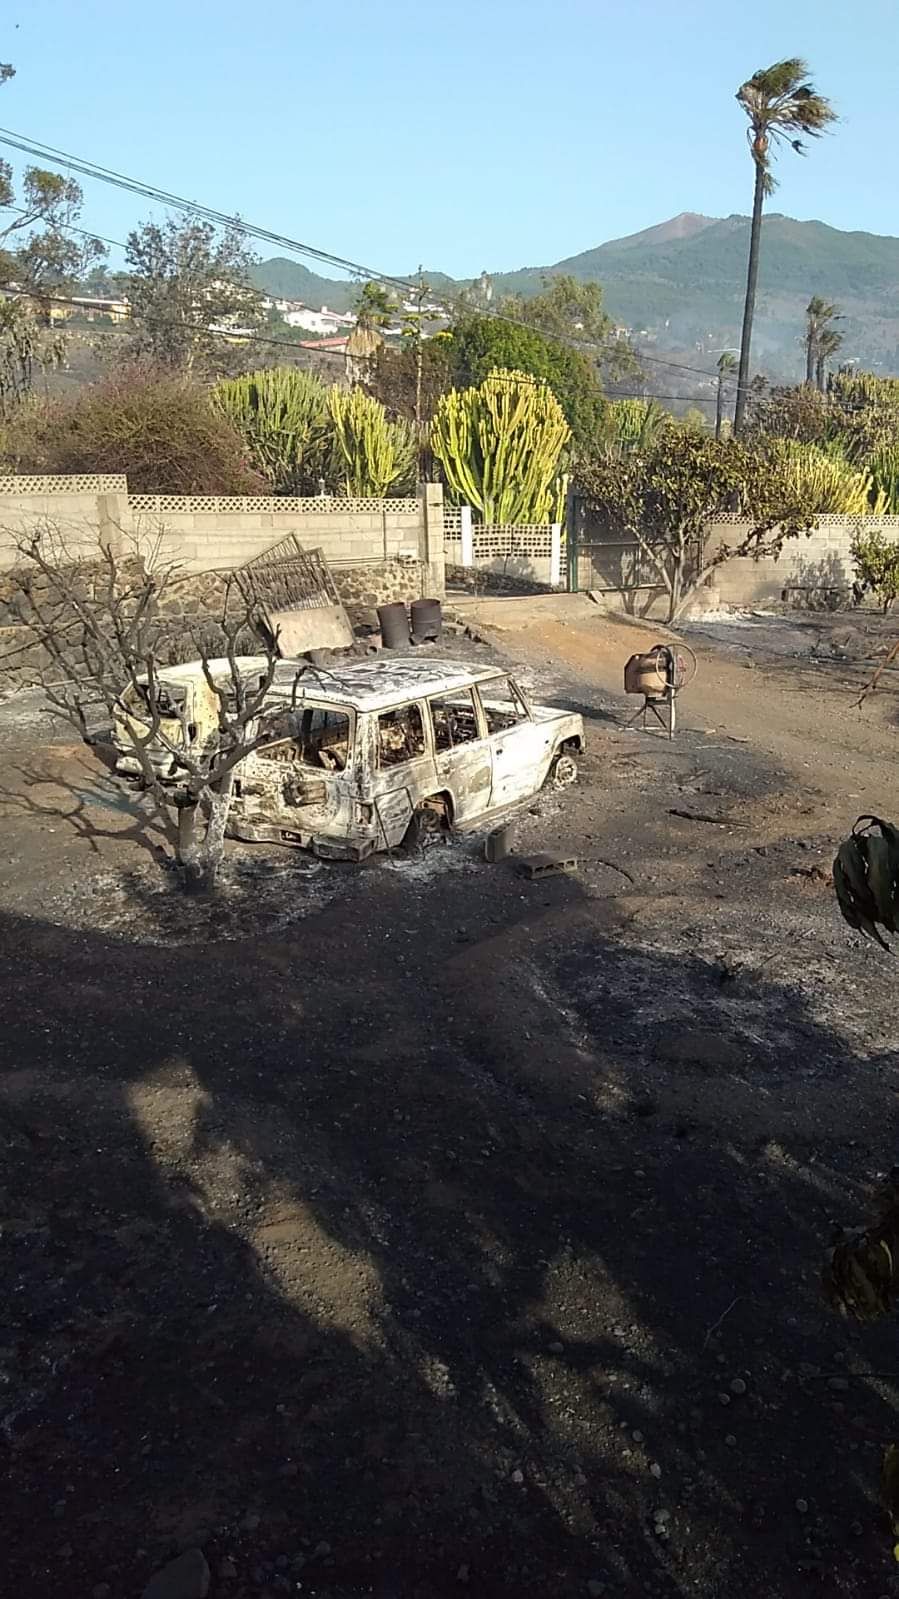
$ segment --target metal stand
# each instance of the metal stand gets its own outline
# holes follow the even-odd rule
[[[643,704],[626,724],[627,729],[633,726],[640,719],[643,732],[647,730],[647,714],[650,710],[659,724],[667,733],[669,740],[673,739],[676,723],[676,710],[675,705],[676,689],[670,684],[663,699],[644,697]],[[663,716],[659,708],[660,703],[667,707],[667,717]]]

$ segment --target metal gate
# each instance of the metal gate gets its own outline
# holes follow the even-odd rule
[[[577,494],[569,498],[567,527],[568,589],[573,592],[590,590],[597,593],[622,595],[664,593],[665,587],[650,553],[631,538],[622,538],[619,532],[608,526]],[[685,581],[689,581],[689,571],[693,567],[698,547],[686,564]]]

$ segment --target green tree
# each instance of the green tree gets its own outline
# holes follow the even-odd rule
[[[585,282],[566,274],[544,275],[542,293],[528,298],[516,295],[507,297],[501,304],[502,313],[535,328],[550,339],[575,341],[584,346],[582,353],[597,364],[610,379],[635,378],[640,375],[639,361],[629,344],[616,337],[615,324],[604,309],[602,287],[594,282]]]
[[[484,524],[557,521],[562,494],[562,460],[570,433],[563,411],[549,386],[520,371],[493,370],[478,387],[443,394],[437,406],[431,432],[431,445],[455,498],[474,507]]]
[[[0,290],[6,291],[0,306],[0,417],[7,418],[31,390],[35,370],[47,371],[62,362],[66,341],[50,324],[52,299],[67,294],[74,282],[106,253],[103,244],[76,232],[83,194],[75,180],[35,167],[27,167],[17,189],[11,164],[0,159]],[[0,86],[15,74],[12,66],[0,63]]]
[[[669,620],[673,620],[700,582],[720,563],[735,556],[777,555],[785,539],[812,528],[815,520],[792,491],[777,451],[764,443],[749,444],[733,439],[718,441],[710,436],[675,427],[664,429],[648,450],[614,458],[599,456],[579,468],[577,482],[581,495],[619,539],[631,538],[657,577],[660,588],[668,597]],[[717,514],[737,503],[753,524],[738,543],[711,547],[706,526]]]
[[[817,341],[815,372],[818,391],[823,394],[825,390],[826,364],[836,354],[843,344],[843,335],[837,329],[827,327],[819,333]]]
[[[839,317],[838,309],[835,303],[826,301],[820,296],[815,295],[810,300],[806,310],[806,332],[805,336],[806,352],[806,383],[811,386],[815,382],[819,343],[822,334],[833,320]]]
[[[356,296],[353,309],[356,317],[357,326],[369,332],[382,330],[396,320],[398,313],[397,299],[382,282],[368,281],[360,289]]]
[[[265,369],[220,382],[212,392],[212,405],[233,424],[245,441],[254,465],[264,474],[275,494],[304,496],[317,493],[319,482],[327,473],[333,442],[333,429],[325,384],[316,376],[289,366]]]
[[[790,58],[758,71],[739,88],[736,98],[749,119],[747,137],[754,168],[754,193],[734,427],[737,434],[741,431],[749,387],[751,345],[759,262],[763,202],[776,188],[771,159],[778,145],[787,142],[797,154],[805,154],[804,138],[819,137],[837,117],[830,102],[816,91],[809,81],[808,67],[802,59]]]
[[[474,315],[462,318],[454,324],[447,334],[450,370],[454,386],[458,388],[478,387],[495,368],[523,372],[548,385],[559,401],[570,429],[575,450],[579,453],[587,451],[594,446],[601,430],[605,409],[605,401],[595,366],[580,352],[545,337],[535,329],[497,318]]]
[[[126,255],[133,330],[130,340],[130,354],[171,370],[213,377],[244,367],[253,356],[252,338],[263,322],[261,299],[249,276],[255,260],[238,228],[232,225],[220,231],[211,224],[191,217],[178,221],[170,218],[163,224],[146,222],[128,235]]]

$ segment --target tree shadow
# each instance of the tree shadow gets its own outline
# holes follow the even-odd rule
[[[130,788],[114,775],[114,760],[104,745],[91,746],[98,759],[98,767],[87,766],[77,779],[67,771],[51,749],[46,756],[6,763],[0,786],[0,808],[6,814],[63,824],[96,855],[104,841],[135,845],[159,863],[164,861],[172,843],[158,813],[136,787]],[[99,825],[97,817],[105,812],[129,819],[124,825]]]
[[[162,950],[3,916],[0,940],[16,1002],[3,1025],[9,1068],[0,1080],[8,1294],[3,1424],[10,1465],[3,1516],[10,1590],[23,1598],[105,1582],[131,1592],[176,1548],[202,1543],[223,1591],[308,1591],[322,1595],[583,1594],[591,1582],[614,1592],[795,1594],[817,1569],[833,1593],[862,1596],[886,1587],[890,1563],[872,1505],[876,1442],[895,1424],[895,1389],[865,1376],[866,1361],[889,1368],[890,1333],[846,1337],[828,1317],[813,1278],[830,1217],[860,1205],[853,1174],[881,1162],[892,1131],[860,1151],[873,1117],[858,1088],[875,1077],[879,1096],[899,1083],[896,1057],[854,1058],[793,990],[755,981],[734,994],[713,965],[640,945],[625,902],[588,903],[575,882],[553,878],[531,889],[499,869],[485,889],[461,872],[419,892],[386,873],[375,894],[329,904],[277,937]],[[829,1388],[828,1371],[847,1371],[852,1395]]]

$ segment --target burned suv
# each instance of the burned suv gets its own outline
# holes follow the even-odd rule
[[[563,788],[577,779],[576,754],[583,748],[583,724],[580,715],[533,704],[514,679],[494,668],[476,668],[431,658],[354,663],[298,674],[299,662],[280,663],[267,707],[267,740],[241,762],[234,784],[228,834],[246,841],[270,841],[309,848],[322,857],[359,860],[438,830],[475,828],[533,796],[548,782]],[[173,668],[179,694],[191,696],[191,678],[204,678],[198,662],[193,668]],[[185,736],[205,736],[197,723],[181,714]],[[254,662],[240,661],[240,670],[251,671]],[[160,670],[160,684],[166,687],[169,672]],[[120,743],[123,764],[128,762],[127,748]]]

